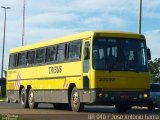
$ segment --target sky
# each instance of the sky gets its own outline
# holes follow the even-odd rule
[[[112,30],[125,31],[137,33],[138,31],[138,22],[139,0],[84,0],[86,1],[78,0],[26,0],[25,38],[25,45],[47,40],[68,35],[75,33],[92,30]],[[160,58],[160,0],[143,0],[142,25],[142,34],[144,34],[146,38],[148,47],[151,49],[152,56],[152,60],[156,58]],[[22,38],[23,4],[23,0],[0,0],[0,6],[12,7],[7,12],[7,20],[6,33],[5,56],[5,60],[4,67],[7,68],[8,55],[9,49],[21,46],[22,42]],[[0,56],[2,56],[1,52],[2,50],[3,33],[4,25],[4,9],[0,8]],[[1,68],[1,62],[0,65]]]

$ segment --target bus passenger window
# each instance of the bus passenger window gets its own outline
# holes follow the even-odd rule
[[[45,49],[44,48],[42,49],[37,49],[36,52],[36,63],[43,63],[44,62],[45,54]]]
[[[69,43],[69,58],[67,59],[72,60],[79,60],[81,57],[81,41],[77,41]]]
[[[26,63],[26,53],[25,52],[23,53],[18,53],[18,59],[17,66],[24,66]]]
[[[10,68],[15,68],[16,66],[16,59],[17,55],[15,54],[11,54],[9,60],[9,68],[12,69]]]
[[[65,53],[66,48],[65,50],[65,44],[60,44],[59,46],[58,44],[57,55],[57,61],[60,62],[64,61],[65,59],[65,55],[66,51]]]
[[[55,46],[50,46],[52,47],[47,47],[46,52],[46,62],[52,62],[56,60],[56,55],[57,47]]]
[[[34,64],[35,60],[35,51],[29,51],[27,54],[27,61],[26,59],[27,65],[31,65]]]

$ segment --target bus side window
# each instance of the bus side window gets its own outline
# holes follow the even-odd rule
[[[57,62],[63,62],[65,59],[66,54],[65,56],[66,50],[66,46],[65,48],[66,44],[59,44],[57,50]]]
[[[56,56],[57,46],[49,46],[51,47],[47,47],[46,50],[46,58],[45,58],[47,63],[50,62],[54,62],[56,60]]]
[[[73,60],[80,60],[81,56],[81,41],[75,41],[70,43],[69,44],[69,48],[68,59],[72,61]]]
[[[17,54],[11,54],[9,58],[9,69],[15,68],[16,66],[16,64]]]
[[[35,62],[35,51],[33,49],[32,51],[28,51],[27,53],[27,57],[26,64],[29,65],[33,65]]]
[[[18,53],[17,66],[25,66],[26,60],[26,53],[24,52],[22,53]]]
[[[45,57],[45,49],[43,48],[41,49],[37,49],[36,52],[36,62],[37,64],[42,63],[44,63]]]

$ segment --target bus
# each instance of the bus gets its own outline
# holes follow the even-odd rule
[[[88,31],[55,39],[11,49],[9,53],[9,59],[7,75],[7,93],[8,101],[13,101],[20,102],[24,108],[30,108],[32,109],[37,108],[39,103],[52,103],[56,108],[65,107],[75,112],[83,111],[85,105],[113,105],[118,112],[127,112],[133,103],[138,105],[142,103],[147,103],[149,97],[150,79],[148,68],[148,62],[151,58],[150,51],[147,47],[144,35],[126,32],[112,31]]]

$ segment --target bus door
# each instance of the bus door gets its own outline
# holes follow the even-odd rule
[[[84,93],[83,100],[85,101],[89,101],[90,99],[90,91],[89,93],[90,89],[90,43],[89,39],[85,40],[84,39],[83,53],[84,57],[83,58],[83,76],[82,74],[83,78],[83,90],[85,94]]]

